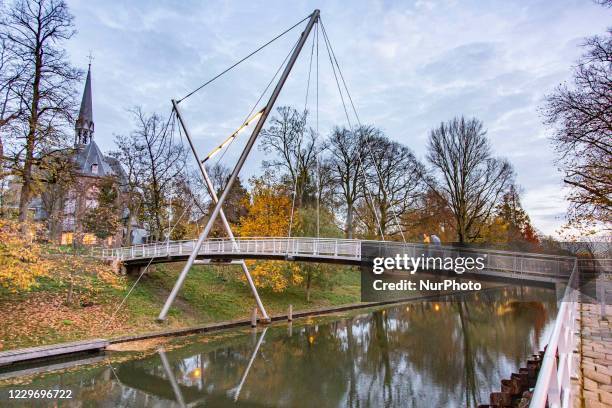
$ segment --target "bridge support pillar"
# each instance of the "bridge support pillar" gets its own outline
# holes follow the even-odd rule
[[[122,267],[122,271],[124,274],[131,275],[136,275],[138,276],[145,271],[146,266],[142,265],[123,265]]]

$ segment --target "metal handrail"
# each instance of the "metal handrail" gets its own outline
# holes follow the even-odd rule
[[[429,245],[414,243],[403,243],[391,241],[365,241],[353,239],[301,237],[241,237],[234,240],[223,238],[212,238],[205,241],[200,249],[200,254],[242,254],[247,255],[300,256],[316,258],[331,258],[357,261],[361,260],[361,247],[363,243],[383,245],[388,249],[396,247],[416,257],[432,251],[444,257],[452,257],[479,254],[487,258],[487,270],[492,271],[509,272],[515,275],[527,274],[558,278],[569,278],[575,258],[505,251]],[[190,254],[195,244],[195,240],[180,240],[178,241],[165,241],[120,248],[105,249],[101,248],[92,249],[92,255],[124,261],[154,257],[180,256]]]
[[[222,239],[211,239],[204,242],[200,250],[201,254],[238,253],[250,254],[297,255],[339,256],[343,258],[360,259],[361,253],[359,240],[350,240],[327,238],[261,238],[249,237],[244,239],[240,238],[234,240]],[[92,254],[107,258],[114,258],[122,260],[143,258],[153,256],[164,256],[190,253],[193,249],[195,240],[183,240],[139,245],[130,247],[92,250]]]
[[[349,243],[356,243],[369,242],[401,247],[409,247],[426,249],[431,248],[437,248],[443,250],[447,250],[488,254],[497,254],[507,256],[513,256],[526,257],[540,259],[549,259],[573,261],[575,258],[571,256],[561,256],[545,254],[510,251],[462,247],[448,246],[444,245],[438,246],[416,243],[403,243],[395,241],[372,241],[355,239],[333,238],[295,237],[236,237],[236,241],[245,241],[250,240],[254,241],[269,240],[280,240],[289,241],[297,239],[324,241],[339,241]],[[147,244],[141,244],[133,246],[138,248],[145,247],[150,247],[167,246],[166,240]],[[227,238],[208,238],[207,242],[218,241],[231,241]],[[195,242],[195,240],[179,240],[175,241],[171,241],[171,244],[186,242]],[[105,248],[93,248],[94,251]],[[129,247],[121,247],[116,249],[131,248]]]
[[[529,407],[534,408],[543,408],[547,407],[556,408],[568,408],[571,404],[571,377],[575,369],[572,355],[576,339],[575,335],[578,298],[578,285],[579,273],[578,260],[576,260],[558,312],[554,327],[547,346]]]

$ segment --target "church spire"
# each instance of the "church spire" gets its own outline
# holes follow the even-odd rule
[[[90,62],[87,75],[78,118],[75,125],[75,145],[87,144],[93,139],[94,128],[92,104],[91,77],[91,62]]]

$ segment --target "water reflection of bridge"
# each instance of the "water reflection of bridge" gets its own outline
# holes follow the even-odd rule
[[[118,380],[125,386],[151,396],[175,402],[180,406],[206,405],[225,406],[238,399],[239,406],[266,406],[283,404],[289,406],[403,406],[414,400],[416,406],[436,406],[459,405],[475,406],[486,399],[489,387],[482,384],[483,378],[492,384],[499,383],[499,376],[516,369],[513,365],[531,351],[542,347],[547,328],[555,314],[555,296],[552,290],[538,289],[536,297],[544,302],[514,302],[521,297],[520,287],[482,294],[478,301],[469,297],[452,302],[414,302],[328,321],[294,323],[293,328],[275,325],[250,337],[248,333],[211,340],[211,344],[195,342],[140,360],[120,364],[116,369]],[[424,394],[432,405],[416,403]]]
[[[150,373],[147,369],[139,366],[137,362],[131,364],[123,365],[116,370],[117,378],[125,385],[139,390],[147,394],[156,396],[166,400],[175,401],[182,407],[196,403],[204,403],[214,406],[220,406],[228,402],[230,396],[234,401],[238,400],[241,391],[267,332],[267,326],[260,334],[251,354],[250,358],[244,369],[242,376],[236,386],[219,395],[203,392],[204,375],[205,369],[202,363],[202,355],[198,356],[199,366],[193,368],[189,375],[197,384],[186,385],[178,381],[174,365],[168,358],[163,348],[157,349],[163,371],[162,376]],[[260,406],[249,402],[245,406]]]

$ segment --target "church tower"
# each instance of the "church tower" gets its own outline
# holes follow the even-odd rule
[[[75,147],[88,144],[93,139],[94,127],[92,105],[91,74],[91,63],[89,65],[84,91],[83,94],[78,118],[75,124]]]

